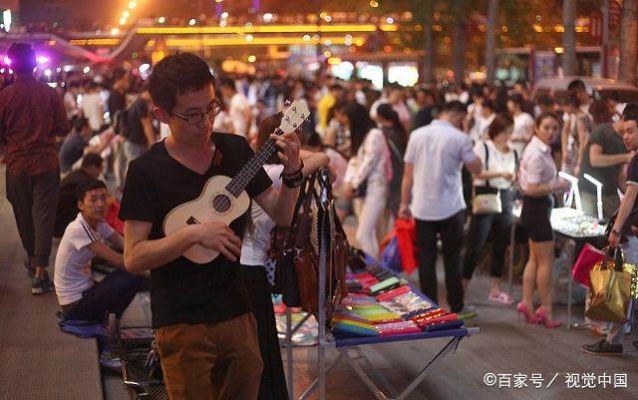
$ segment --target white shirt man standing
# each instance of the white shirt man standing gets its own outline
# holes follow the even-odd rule
[[[248,100],[244,94],[238,91],[235,86],[235,82],[231,80],[222,80],[221,89],[223,97],[228,100],[229,108],[228,113],[233,125],[235,134],[242,136],[248,139],[249,130],[252,123],[252,108]]]
[[[461,169],[464,164],[472,174],[479,174],[482,170],[482,163],[473,151],[472,140],[460,130],[466,114],[466,107],[458,101],[453,101],[443,106],[438,118],[429,125],[416,130],[411,134],[405,155],[405,167],[402,184],[402,197],[399,215],[406,218],[414,216],[417,226],[417,242],[420,250],[419,261],[419,275],[421,291],[433,301],[437,301],[436,259],[437,253],[437,235],[441,236],[443,250],[448,304],[452,312],[462,312],[464,307],[460,268],[461,264],[461,246],[466,205],[463,196],[461,174]]]

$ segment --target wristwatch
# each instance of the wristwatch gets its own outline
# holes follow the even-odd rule
[[[302,170],[303,170],[304,166],[303,160],[300,159],[300,166],[298,171],[292,174],[288,175],[284,174],[284,172],[281,173],[280,177],[285,185],[290,188],[296,188],[301,186],[303,182],[304,178]]]

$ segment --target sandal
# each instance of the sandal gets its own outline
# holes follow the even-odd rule
[[[488,300],[501,304],[506,305],[510,305],[514,303],[514,299],[508,294],[504,292],[501,291],[496,293],[492,293],[488,296]]]

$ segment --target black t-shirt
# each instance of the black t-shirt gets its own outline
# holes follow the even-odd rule
[[[583,179],[584,173],[588,173],[603,184],[602,190],[604,195],[611,195],[615,194],[618,187],[618,180],[621,164],[605,167],[592,167],[589,155],[591,145],[596,144],[601,146],[603,155],[612,155],[623,154],[627,152],[621,136],[616,133],[611,123],[605,123],[596,126],[591,134],[586,148],[583,155],[580,184],[579,186],[581,190],[591,193],[596,193],[596,187],[589,182]]]
[[[129,167],[120,210],[120,219],[133,220],[152,222],[149,240],[164,238],[163,222],[167,214],[176,207],[199,197],[208,179],[219,174],[234,177],[254,153],[244,138],[236,135],[215,133],[211,136],[216,146],[214,161],[203,176],[184,166],[168,154],[164,141],[157,143],[141,157],[131,162]],[[239,262],[232,262],[220,254],[215,260],[206,265],[195,264],[182,256],[163,266],[151,270],[152,289],[151,294],[152,323],[154,328],[179,323],[193,324],[204,323],[213,323],[232,319],[249,311],[250,307]],[[272,183],[265,171],[261,168],[246,190],[252,199],[267,189]],[[236,235],[243,236],[245,214],[230,224]]]
[[[64,140],[60,148],[59,152],[60,168],[61,172],[66,172],[72,168],[73,164],[81,158],[84,152],[85,147],[88,145],[76,130],[72,130]]]
[[[127,115],[127,132],[126,137],[130,142],[141,145],[147,146],[148,142],[141,122],[142,118],[147,118],[149,115],[149,102],[139,97],[131,106],[128,110]]]
[[[111,89],[109,96],[107,106],[111,118],[113,118],[115,114],[119,111],[125,110],[126,106],[126,96],[117,91]]]

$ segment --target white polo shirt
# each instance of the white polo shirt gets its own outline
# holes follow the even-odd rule
[[[413,131],[410,137],[404,158],[405,163],[413,163],[413,178],[411,212],[416,219],[428,221],[437,221],[447,219],[467,207],[463,197],[461,170],[463,164],[473,162],[477,157],[473,150],[473,144],[468,135],[457,129],[449,122],[436,119],[429,125]]]
[[[528,191],[531,184],[544,184],[553,182],[556,178],[557,170],[555,163],[552,157],[550,146],[541,141],[537,136],[534,136],[524,150],[520,165],[518,177],[521,188],[524,193]]]
[[[104,221],[98,224],[97,230],[93,230],[80,212],[76,218],[68,225],[61,240],[56,257],[54,279],[55,289],[60,305],[68,305],[82,298],[82,293],[94,285],[90,265],[91,260],[96,256],[89,248],[92,243],[108,238],[116,232]]]

